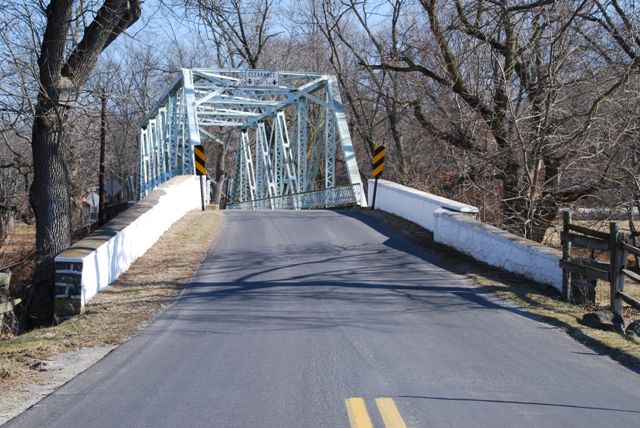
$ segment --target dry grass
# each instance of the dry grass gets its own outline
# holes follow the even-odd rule
[[[607,354],[624,365],[640,373],[640,339],[627,336],[618,333],[599,330],[584,326],[579,322],[588,310],[580,306],[572,305],[560,301],[558,293],[555,289],[483,265],[470,258],[435,244],[431,233],[415,224],[390,214],[378,211],[362,210],[364,214],[374,217],[386,223],[415,245],[440,256],[443,261],[444,267],[453,272],[471,277],[479,284],[490,289],[500,297],[514,301],[528,312],[535,315],[543,321],[558,327],[574,338],[597,352]]]
[[[3,272],[7,266],[11,266],[9,270],[13,271],[12,284],[22,281],[28,280],[31,270],[31,262],[29,261],[23,266],[14,266],[14,264],[29,258],[33,254],[35,243],[35,225],[18,224],[13,231],[8,237],[0,246],[0,268]]]
[[[205,252],[209,247],[221,223],[222,215],[220,211],[211,209],[204,212],[195,211],[188,214],[163,235],[157,243],[111,286],[95,297],[89,304],[85,313],[55,326],[36,330],[0,342],[0,400],[14,389],[30,383],[36,383],[44,380],[46,376],[28,367],[34,363],[47,359],[56,354],[88,347],[97,347],[120,344],[135,333],[165,307],[188,282]]]
[[[561,249],[560,233],[563,226],[561,217],[559,217],[546,232],[543,242],[546,245],[556,248]],[[609,232],[609,220],[574,220],[570,223],[607,233]],[[628,234],[630,233],[629,221],[625,220],[617,220],[616,222],[619,226],[621,231]],[[637,230],[640,230],[640,221],[634,221],[634,224]]]
[[[1,245],[0,243],[0,267],[15,261],[16,258],[18,258],[25,253],[33,250],[35,241],[35,226],[20,223],[16,225],[13,231]]]

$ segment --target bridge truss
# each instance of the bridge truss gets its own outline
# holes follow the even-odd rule
[[[231,200],[227,207],[233,209],[286,209],[319,208],[357,204],[366,205],[355,153],[335,76],[302,72],[279,72],[276,79],[266,85],[253,86],[247,83],[244,70],[183,69],[181,75],[175,80],[143,123],[140,136],[139,198],[143,197],[157,186],[174,176],[194,173],[193,149],[195,145],[213,143],[229,146],[236,154],[231,182]]]

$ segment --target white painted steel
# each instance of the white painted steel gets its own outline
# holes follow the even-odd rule
[[[353,204],[367,205],[346,120],[335,77],[316,73],[294,72],[279,72],[277,82],[270,87],[258,87],[244,84],[245,70],[203,69],[183,69],[180,77],[175,80],[143,123],[140,139],[139,197],[146,195],[150,190],[177,174],[194,172],[193,146],[210,140],[218,144],[238,144],[236,167],[234,178],[232,200],[242,202],[252,199],[270,198],[310,191],[322,191],[348,184],[355,187]],[[346,167],[346,172],[339,176],[336,167],[338,144]],[[245,134],[229,139],[229,133],[221,135],[222,128]],[[253,149],[256,156],[253,166],[251,155]]]

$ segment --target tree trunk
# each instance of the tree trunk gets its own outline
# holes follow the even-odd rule
[[[518,188],[519,182],[517,173],[513,167],[507,167],[508,175],[503,178],[502,208],[503,222],[504,228],[511,232],[537,242],[542,242],[546,234],[546,232],[557,216],[559,209],[556,199],[551,195],[545,192],[541,195],[531,199],[526,198],[522,195],[527,194],[527,188]]]
[[[65,107],[47,108],[40,105],[36,114],[32,134],[32,147],[34,171],[34,177],[29,197],[36,219],[36,252],[38,261],[33,276],[33,287],[28,309],[35,325],[42,325],[51,321],[53,313],[53,288],[55,272],[54,261],[55,256],[71,245],[70,222],[69,179],[64,153],[64,124],[67,111]]]
[[[559,207],[555,200],[550,199],[544,200],[536,201],[536,205],[533,218],[530,224],[527,228],[526,237],[537,242],[542,242],[546,236],[546,232],[553,223],[557,216],[559,211]]]
[[[514,160],[507,160],[501,170],[499,175],[502,186],[501,205],[502,223],[504,228],[510,232],[521,236],[525,236],[525,223],[527,208],[523,196],[519,187],[519,173],[520,165]]]
[[[216,161],[215,186],[213,198],[213,204],[217,204],[220,205],[221,201],[222,192],[225,176],[225,164],[227,151],[228,151],[226,146],[221,146],[218,151]]]
[[[70,0],[50,0],[46,9],[46,25],[38,58],[39,74],[39,93],[32,131],[32,147],[34,179],[28,196],[36,218],[36,245],[37,265],[34,271],[32,291],[27,303],[27,309],[35,325],[41,325],[51,320],[53,312],[53,286],[55,274],[54,257],[71,244],[69,178],[64,154],[65,126],[70,106],[74,104],[79,89],[86,82],[95,66],[101,53],[123,32],[140,17],[141,0],[105,0],[95,14],[91,23],[84,28],[81,39],[77,44],[70,43],[68,32],[73,18],[74,2]],[[83,23],[87,12],[83,11]]]

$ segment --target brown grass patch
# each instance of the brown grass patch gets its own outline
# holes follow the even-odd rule
[[[34,330],[19,336],[0,341],[0,400],[11,395],[13,390],[29,383],[43,382],[47,376],[29,368],[33,364],[57,354],[89,347],[99,347],[120,344],[133,335],[165,307],[187,284],[203,255],[210,246],[222,221],[223,213],[217,210],[211,209],[204,211],[192,211],[171,227],[150,250],[133,264],[114,284],[94,297],[83,314],[55,326]]]

